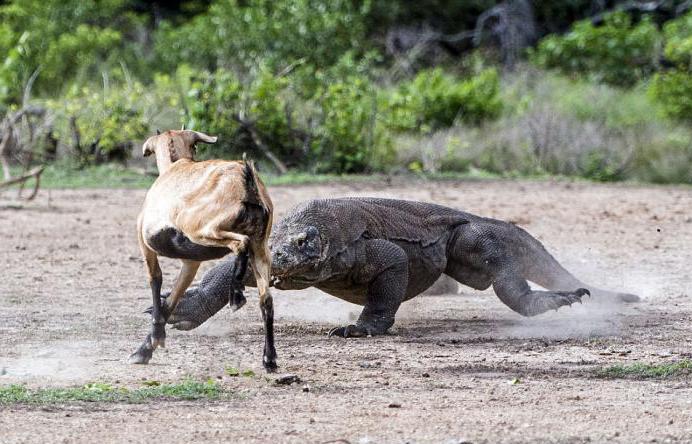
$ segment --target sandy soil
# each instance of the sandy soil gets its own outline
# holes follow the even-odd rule
[[[144,379],[175,383],[185,377],[214,378],[238,396],[222,401],[157,402],[142,404],[84,404],[0,407],[0,442],[148,442],[161,438],[167,442],[338,442],[342,443],[565,442],[692,442],[692,380],[688,375],[658,380],[604,379],[596,376],[597,370],[612,364],[672,362],[692,356],[692,188],[520,182],[397,182],[283,187],[270,189],[279,215],[299,201],[313,197],[369,195],[433,201],[480,214],[515,221],[541,240],[563,264],[585,281],[642,295],[643,303],[626,306],[606,306],[591,302],[526,320],[502,305],[493,293],[463,288],[460,294],[419,297],[403,305],[390,336],[347,340],[325,337],[327,329],[356,317],[361,309],[312,289],[300,292],[275,292],[280,372],[299,374],[303,384],[276,387],[261,369],[262,330],[255,292],[249,292],[249,304],[236,314],[226,309],[193,333],[169,331],[167,349],[158,351],[149,366],[126,365],[126,357],[136,348],[147,328],[147,318],[140,312],[149,304],[149,292],[134,234],[134,220],[145,192],[120,190],[43,191],[34,203],[17,204],[7,192],[0,199],[0,384],[24,383],[32,387],[71,386],[97,381],[137,388]],[[224,376],[228,365],[257,372],[250,378]],[[179,264],[166,260],[164,286],[171,283]]]

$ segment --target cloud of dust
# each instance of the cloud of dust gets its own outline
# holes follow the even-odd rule
[[[91,341],[62,341],[50,343],[50,346],[45,346],[38,348],[26,346],[21,349],[19,358],[1,358],[0,363],[0,372],[4,376],[11,378],[29,379],[46,377],[52,380],[73,381],[84,379],[94,367],[94,356],[98,356],[98,345]]]
[[[274,296],[277,318],[282,319],[297,320],[335,324],[353,323],[358,317],[362,310],[361,306],[347,302],[316,289],[312,288],[306,290],[294,291],[274,291]]]
[[[548,338],[552,339],[585,338],[615,335],[619,334],[624,314],[627,310],[626,306],[620,304],[604,303],[599,303],[585,296],[583,304],[574,304],[570,307],[561,307],[557,312],[552,311],[530,318],[521,317],[517,323],[499,332],[502,336],[521,338]]]
[[[595,296],[582,298],[583,303],[560,308],[557,312],[553,311],[531,318],[521,318],[520,322],[502,332],[508,336],[521,338],[540,337],[557,339],[566,338],[583,338],[616,335],[620,334],[622,323],[628,314],[633,312],[635,307],[642,304],[625,304],[612,301],[600,300]],[[584,258],[561,260],[561,264],[576,277],[589,285],[606,290],[639,295],[642,301],[653,300],[661,297],[666,287],[666,279],[658,274],[634,268],[625,270],[623,265],[614,268],[609,260],[604,260],[598,252],[591,250]],[[533,285],[532,288],[542,290],[543,288]]]

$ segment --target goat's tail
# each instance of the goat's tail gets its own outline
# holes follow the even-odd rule
[[[267,206],[263,194],[259,189],[264,186],[262,185],[252,160],[244,160],[244,164],[243,173],[245,181],[245,189],[246,191],[245,202],[265,207]]]
[[[268,255],[267,243],[271,232],[274,215],[274,206],[264,184],[257,173],[254,161],[246,159],[243,154],[243,174],[245,177],[245,197],[244,201],[246,209],[249,207],[254,207],[261,210],[261,216],[255,221],[258,223],[257,228],[260,228],[261,232],[260,236],[262,248],[266,249]]]
[[[243,171],[245,182],[246,195],[244,200],[246,204],[256,205],[257,207],[261,208],[266,218],[265,239],[268,239],[271,230],[273,215],[273,204],[271,200],[264,184],[260,178],[255,168],[253,160],[247,160],[243,155],[244,165]]]

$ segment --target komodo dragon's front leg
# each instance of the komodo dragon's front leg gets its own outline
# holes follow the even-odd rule
[[[404,300],[408,281],[408,257],[402,248],[391,242],[380,239],[366,240],[365,249],[365,257],[356,269],[355,278],[358,282],[367,283],[366,303],[355,325],[350,325],[334,328],[329,332],[329,336],[354,337],[360,337],[384,334],[394,324],[396,311]]]

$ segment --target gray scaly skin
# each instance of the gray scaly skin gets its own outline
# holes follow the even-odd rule
[[[273,286],[280,289],[304,289],[312,286],[332,295],[364,307],[356,324],[333,329],[329,335],[352,337],[383,334],[393,325],[399,304],[427,290],[443,273],[463,284],[479,290],[492,286],[499,299],[513,310],[525,316],[533,316],[577,302],[585,295],[628,302],[640,300],[636,295],[609,292],[584,284],[569,273],[545,250],[541,243],[522,229],[512,224],[429,203],[373,198],[315,199],[298,205],[275,225],[271,237]],[[229,301],[228,277],[239,275],[235,257],[229,257],[207,272],[201,285],[188,291],[169,321],[177,329],[191,329],[202,323]],[[539,284],[549,291],[531,291],[527,281]],[[245,273],[244,283],[252,286],[251,273]]]

